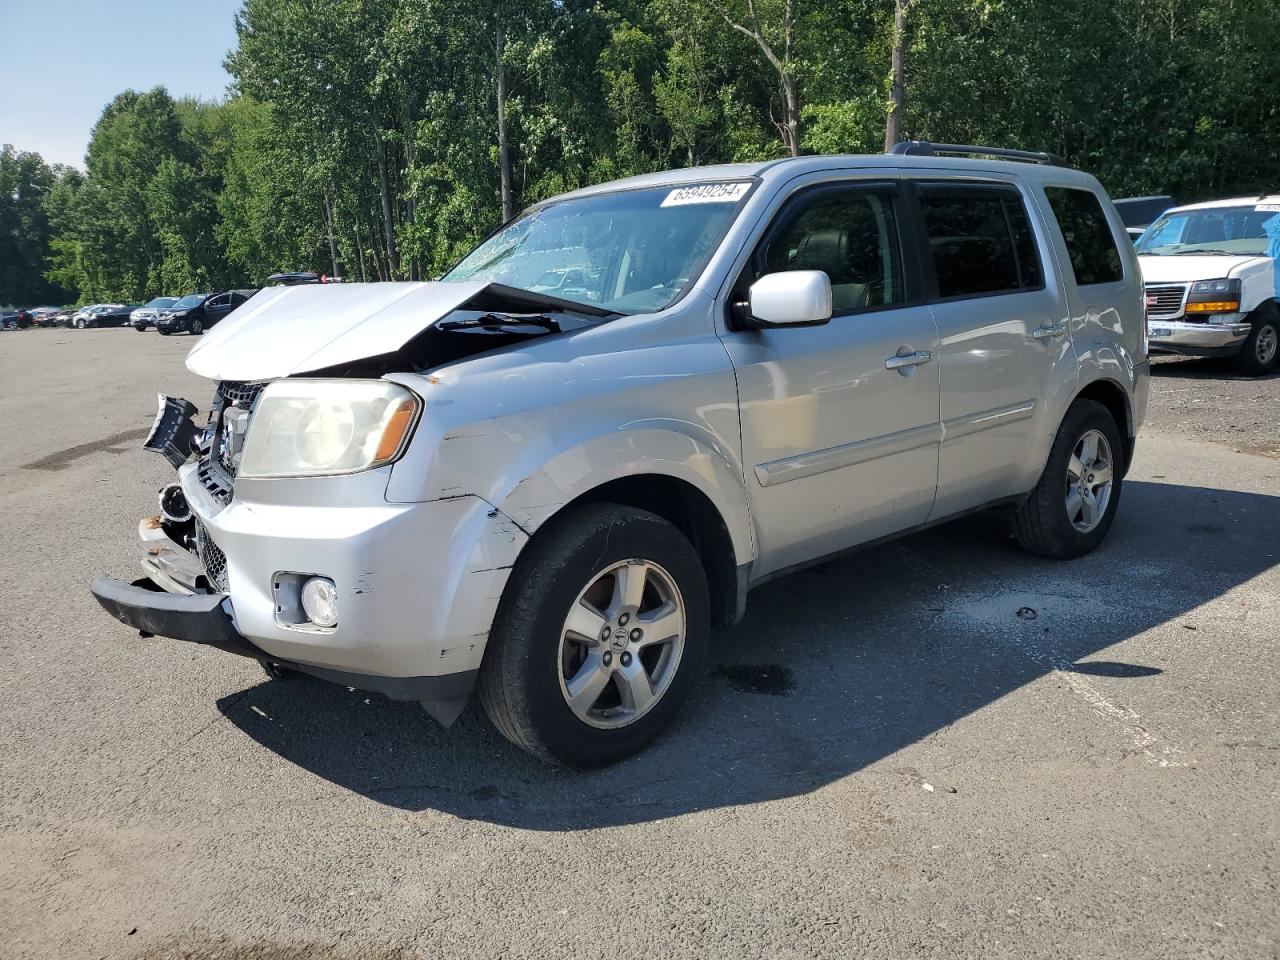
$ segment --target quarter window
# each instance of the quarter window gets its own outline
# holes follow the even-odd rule
[[[925,184],[919,188],[918,196],[934,266],[940,298],[976,296],[1039,288],[1043,282],[1034,236],[1020,194],[1012,187],[964,187]]]
[[[901,255],[891,191],[862,188],[824,188],[799,201],[800,206],[784,216],[780,230],[767,242],[759,275],[794,270],[824,270],[832,285],[832,315],[904,302]]]
[[[1047,187],[1045,192],[1063,235],[1077,284],[1081,286],[1118,282],[1123,278],[1120,256],[1109,224],[1097,197],[1092,191],[1070,188]]]

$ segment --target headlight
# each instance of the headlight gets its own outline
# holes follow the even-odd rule
[[[1240,308],[1241,280],[1237,279],[1216,279],[1199,281],[1192,284],[1185,309],[1187,313],[1205,314],[1238,312]]]
[[[1216,279],[1194,282],[1191,292],[1195,294],[1214,294],[1235,292],[1239,290],[1240,281],[1236,279]]]
[[[402,386],[382,380],[317,380],[283,379],[267,385],[260,397],[246,436],[237,476],[256,478],[318,476],[356,473],[394,461],[402,452],[420,415],[421,399]]]

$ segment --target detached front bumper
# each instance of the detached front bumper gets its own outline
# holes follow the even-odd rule
[[[1194,323],[1181,320],[1149,320],[1148,324],[1149,346],[1151,350],[1194,356],[1229,356],[1237,354],[1251,330],[1249,322],[1203,323]]]
[[[259,648],[239,632],[230,599],[221,593],[178,595],[161,591],[145,579],[129,584],[100,576],[91,583],[91,591],[102,607],[119,621],[138,630],[144,636],[159,636],[208,646],[230,653],[260,660],[346,686],[379,693],[393,700],[422,702],[430,713],[447,725],[456,717],[474,685],[476,671],[429,677],[387,677],[341,671],[280,659]]]

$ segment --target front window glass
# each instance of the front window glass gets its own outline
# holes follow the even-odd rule
[[[201,294],[193,294],[184,297],[177,301],[173,306],[177,309],[190,309],[199,306],[205,300],[205,295]]]
[[[676,300],[698,276],[736,214],[751,185],[744,181],[734,181],[626,190],[561,201],[529,211],[488,238],[441,279],[450,282],[474,280],[500,283],[622,313],[658,311]]]
[[[901,260],[891,195],[883,191],[857,188],[819,191],[767,245],[761,275],[791,270],[822,270],[831,282],[833,315],[838,315],[869,307],[890,305],[904,301]]]
[[[175,298],[169,297],[159,297],[149,301],[146,305],[147,307],[160,308],[165,308],[175,304]]]
[[[1269,243],[1264,224],[1277,215],[1275,211],[1258,211],[1252,205],[1173,212],[1162,217],[1148,228],[1136,245],[1137,254],[1151,256],[1165,256],[1189,254],[1255,256],[1265,255]]]

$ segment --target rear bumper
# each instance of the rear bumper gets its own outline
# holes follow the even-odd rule
[[[477,674],[475,670],[428,677],[387,677],[336,670],[281,659],[262,650],[239,632],[230,599],[225,593],[180,595],[164,592],[144,580],[129,584],[100,576],[92,582],[91,591],[102,607],[119,621],[138,630],[145,636],[158,636],[212,647],[230,653],[269,662],[345,686],[379,693],[393,700],[424,702],[432,712],[469,696]]]
[[[1197,356],[1228,356],[1236,354],[1251,331],[1251,325],[1247,322],[1211,323],[1194,323],[1178,320],[1149,320],[1148,325],[1150,350]]]

